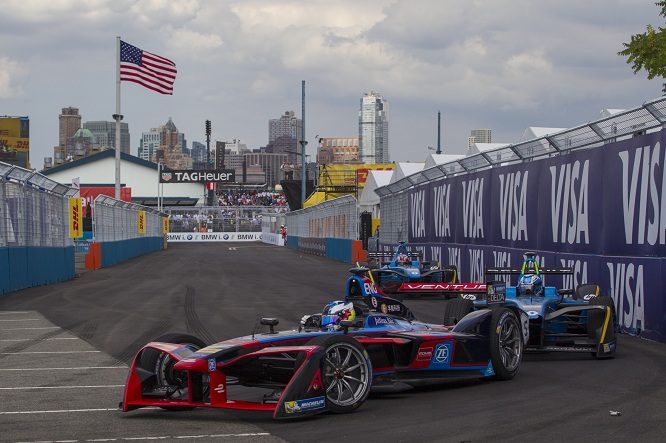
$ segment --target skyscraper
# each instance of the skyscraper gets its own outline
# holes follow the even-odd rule
[[[359,122],[359,161],[367,163],[382,163],[389,162],[389,136],[388,132],[389,122],[389,103],[381,95],[374,91],[371,91],[363,96],[360,101]]]
[[[115,149],[115,121],[88,121],[83,123],[83,128],[88,130],[94,135],[93,145],[95,148],[102,149]],[[128,125],[126,122],[120,122],[120,146],[121,152],[129,154],[130,152],[130,135]]]
[[[74,107],[62,108],[61,114],[59,116],[59,147],[64,148],[66,147],[67,141],[70,138],[81,128],[81,116],[79,113],[79,109]]]
[[[165,125],[160,126],[159,130],[160,136],[160,145],[156,156],[158,161],[162,161],[166,168],[175,170],[182,169],[191,169],[192,165],[192,159],[181,151],[180,136],[177,128],[170,117]]]
[[[474,138],[474,142],[477,143],[491,143],[491,130],[489,129],[472,129],[470,134],[472,138],[473,136]]]
[[[159,148],[161,143],[161,139],[160,130],[156,128],[152,128],[149,132],[143,132],[142,135],[139,148],[138,157],[148,161],[156,162],[157,152]]]
[[[294,111],[287,111],[278,119],[269,119],[269,142],[266,147],[266,152],[271,153],[288,153],[288,162],[292,163],[296,163],[296,152],[300,152],[300,147],[299,143],[301,136],[302,120],[296,117]]]

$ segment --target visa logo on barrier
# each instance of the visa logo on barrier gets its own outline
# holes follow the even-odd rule
[[[666,152],[662,155],[659,141],[653,147],[647,146],[635,149],[632,160],[630,151],[622,151],[618,153],[622,164],[622,202],[626,245],[639,244],[666,244]]]
[[[527,203],[528,171],[520,172],[505,174],[499,174],[500,196],[500,229],[502,239],[528,241],[527,226]]]
[[[557,166],[550,166],[551,180],[551,222],[553,243],[590,244],[588,193],[589,159],[582,162],[578,161],[561,165],[558,174]]]

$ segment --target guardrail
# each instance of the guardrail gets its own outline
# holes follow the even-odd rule
[[[76,195],[76,190],[51,180],[37,172],[0,162],[0,293],[9,292],[23,288],[67,280],[74,277],[74,250],[72,240],[68,237],[69,221],[67,208],[68,198]]]

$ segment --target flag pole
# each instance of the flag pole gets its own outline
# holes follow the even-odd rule
[[[115,198],[120,200],[121,196],[120,189],[120,122],[124,116],[121,115],[120,104],[120,52],[121,40],[120,36],[116,36],[116,60],[117,64],[116,71],[116,112],[113,116],[115,123]]]

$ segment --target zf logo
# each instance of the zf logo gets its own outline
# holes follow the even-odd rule
[[[449,359],[450,352],[449,351],[449,345],[447,344],[441,344],[437,346],[437,347],[434,354],[434,361],[437,363],[447,363]]]

